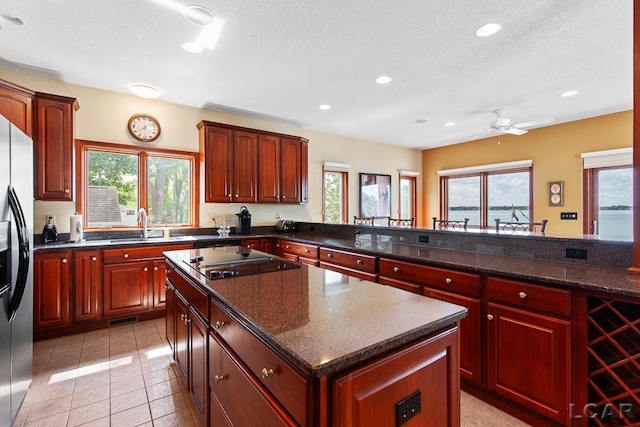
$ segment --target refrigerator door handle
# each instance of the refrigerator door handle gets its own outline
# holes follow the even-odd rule
[[[25,219],[23,211],[14,188],[10,186],[8,195],[10,207],[13,213],[17,228],[19,244],[19,262],[16,283],[9,304],[9,322],[12,322],[16,315],[24,293],[28,276],[30,250],[29,233],[27,223]]]

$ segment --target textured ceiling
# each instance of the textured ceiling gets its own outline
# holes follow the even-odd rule
[[[204,5],[225,22],[216,47],[196,55],[183,50],[180,43],[195,39],[202,28],[184,19],[181,8],[190,1],[160,0],[11,0],[2,3],[2,10],[25,21],[20,27],[0,19],[0,68],[118,92],[126,92],[132,83],[149,84],[161,90],[161,100],[201,108],[218,109],[290,123],[313,129],[415,148],[427,148],[467,141],[484,135],[495,117],[492,111],[501,107],[514,124],[552,116],[559,123],[632,109],[632,0],[493,0],[489,1],[381,0],[322,0],[310,1],[260,0],[198,0],[192,4]],[[474,29],[488,22],[501,22],[503,30],[490,38],[475,38]],[[385,86],[374,82],[382,74],[394,79]],[[577,96],[562,99],[559,95],[568,90],[580,90]],[[319,104],[330,104],[332,109],[324,111],[318,109]],[[456,126],[444,127],[445,122],[456,122]]]

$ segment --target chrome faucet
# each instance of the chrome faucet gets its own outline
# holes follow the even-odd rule
[[[154,231],[154,226],[149,232],[148,228],[148,224],[149,222],[147,213],[144,208],[140,208],[137,215],[137,221],[138,223],[142,222],[143,229],[142,238],[146,239],[152,235]]]

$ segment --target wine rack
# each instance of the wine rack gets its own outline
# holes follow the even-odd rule
[[[592,406],[591,411],[590,425],[599,426],[640,426],[640,304],[593,297],[588,297],[588,373],[589,401]]]

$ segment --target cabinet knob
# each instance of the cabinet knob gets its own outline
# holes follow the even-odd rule
[[[487,314],[487,319],[491,321],[492,319],[493,321],[494,316],[490,314]]]
[[[124,258],[128,258],[129,256],[128,252],[127,254],[126,252],[123,256]]]
[[[158,269],[158,268],[156,265],[154,268],[154,271],[157,271]]]
[[[282,196],[282,199],[285,199],[286,197],[287,196]]]
[[[169,286],[167,285],[165,285],[164,289],[165,287],[165,291],[168,291],[169,290]]]
[[[67,259],[65,258],[64,258],[60,261],[64,264],[68,263],[67,262]]]
[[[310,252],[309,249],[305,249],[305,253],[309,253]]]
[[[290,249],[290,246],[288,245],[285,246],[286,249]]]
[[[451,278],[447,277],[446,279],[445,277],[445,283],[447,284],[451,284],[453,280]]]
[[[93,256],[91,260],[94,262],[97,260],[97,257],[94,256],[94,258]]]
[[[148,271],[148,267],[144,267],[143,271],[144,270],[146,273]]]
[[[218,383],[224,379],[224,375],[215,375],[214,378],[215,383]]]
[[[224,321],[216,321],[215,325],[214,323],[214,328],[217,330],[219,330],[225,325]]]
[[[181,320],[182,320],[184,321],[186,317],[186,313],[185,315],[184,313],[180,315]]]
[[[527,298],[527,294],[526,293],[521,291],[522,292],[518,292],[520,293],[518,294],[521,299],[525,299]]]
[[[327,255],[328,258],[333,258],[333,254],[329,253]]]
[[[236,194],[235,197],[238,198],[239,196],[239,194]]]
[[[170,274],[170,270],[169,269],[165,269],[165,274]]]
[[[261,370],[261,375],[263,379],[265,379],[272,375],[273,375],[274,372],[273,369],[268,369],[268,371],[266,367]]]
[[[68,194],[69,192],[70,194],[70,190],[69,189],[65,189],[64,192]]]
[[[397,267],[393,267],[393,271],[396,273],[400,272],[400,268],[396,266]]]

